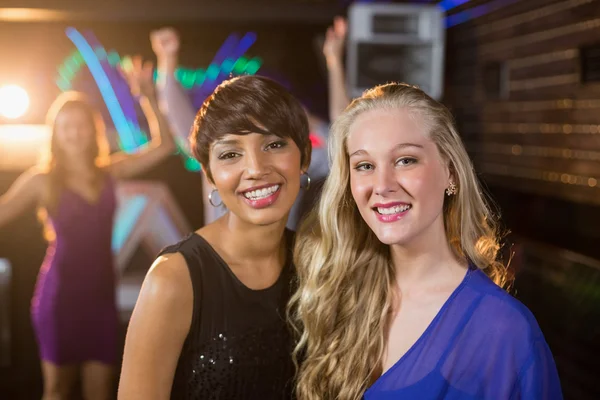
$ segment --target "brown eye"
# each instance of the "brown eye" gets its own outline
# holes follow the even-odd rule
[[[271,143],[265,148],[270,149],[277,149],[285,147],[287,144],[287,142],[285,141],[277,141],[272,143]]]
[[[217,157],[219,158],[217,159],[224,160],[231,159],[235,158],[239,156],[239,154],[232,152],[225,152],[227,153],[223,153]]]

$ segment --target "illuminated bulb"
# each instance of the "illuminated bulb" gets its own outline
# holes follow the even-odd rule
[[[10,119],[15,119],[20,117],[25,114],[29,106],[29,97],[26,91],[22,88],[16,85],[8,85],[0,88],[0,115]]]

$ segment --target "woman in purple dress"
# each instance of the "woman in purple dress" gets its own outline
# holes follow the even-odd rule
[[[67,399],[80,373],[85,399],[112,399],[114,369],[118,354],[118,320],[115,295],[115,280],[111,239],[115,207],[115,180],[133,176],[157,164],[174,151],[174,143],[159,111],[153,89],[151,65],[141,66],[141,59],[136,58],[131,69],[126,74],[133,92],[140,95],[140,104],[148,119],[152,140],[147,147],[133,155],[119,154],[108,155],[103,126],[97,111],[79,93],[65,93],[56,100],[49,112],[49,122],[52,126],[50,146],[50,161],[45,168],[34,168],[21,176],[0,199],[0,225],[17,216],[33,203],[38,203],[43,216],[49,244],[39,275],[31,308],[33,324],[39,347],[44,383],[44,399]]]
[[[333,163],[318,206],[299,231],[295,252],[300,287],[293,299],[293,314],[302,334],[296,352],[302,359],[297,385],[298,399],[423,399],[562,399],[561,389],[552,355],[541,331],[530,311],[500,287],[509,281],[506,267],[496,259],[499,246],[494,217],[486,204],[468,156],[448,110],[417,88],[404,84],[387,84],[371,89],[349,106],[333,125],[330,146]]]

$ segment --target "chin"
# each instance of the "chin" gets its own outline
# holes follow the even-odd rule
[[[253,213],[247,216],[249,222],[255,225],[264,226],[270,225],[281,222],[283,220],[287,222],[287,214],[274,209],[272,210],[263,210],[263,212]]]
[[[281,219],[283,218],[263,218],[261,219],[254,219],[249,221],[254,225],[259,226],[269,226],[280,223],[284,220],[287,224],[287,220]]]
[[[394,245],[401,245],[399,246],[406,245],[407,241],[405,238],[397,237],[393,236],[395,235],[382,235],[377,238],[384,244],[389,246]]]
[[[74,158],[79,157],[87,151],[87,148],[79,147],[71,147],[69,148],[65,148],[65,149],[64,153],[68,155],[69,157],[73,157]]]
[[[397,228],[395,229],[391,227],[386,227],[382,230],[381,227],[377,227],[377,228],[373,230],[379,241],[386,245],[404,245],[410,241],[410,237],[409,233]]]

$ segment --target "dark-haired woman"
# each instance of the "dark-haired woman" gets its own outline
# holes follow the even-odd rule
[[[212,188],[208,199],[215,207],[223,203],[228,211],[225,215],[195,232],[179,243],[164,250],[150,270],[143,285],[128,331],[119,394],[120,399],[238,399],[284,399],[292,396],[294,368],[291,357],[292,343],[286,323],[285,313],[294,274],[291,259],[293,236],[286,228],[287,217],[300,189],[301,176],[310,164],[311,147],[306,116],[301,104],[281,86],[270,79],[253,76],[244,76],[227,81],[219,86],[198,112],[192,131],[191,146]]]
[[[173,130],[173,134],[186,142],[197,110],[175,77],[175,71],[178,64],[180,43],[179,35],[173,28],[165,27],[152,32],[150,36],[152,47],[156,55],[159,79],[157,86],[159,97],[162,101],[162,109]],[[301,192],[290,212],[287,223],[287,229],[295,231],[306,212],[314,207],[325,179],[329,172],[329,166],[327,152],[327,143],[329,139],[329,123],[316,115],[309,104],[303,104],[308,121],[311,141],[313,145],[310,164],[306,172],[312,180],[310,187]],[[323,54],[326,62],[329,87],[329,120],[334,121],[350,102],[346,94],[343,60],[343,52],[347,29],[345,19],[337,17],[331,27],[327,30],[323,47]],[[226,207],[214,207],[205,201],[203,212],[205,225],[212,222],[227,212]],[[210,192],[210,182],[203,178],[203,192]]]

